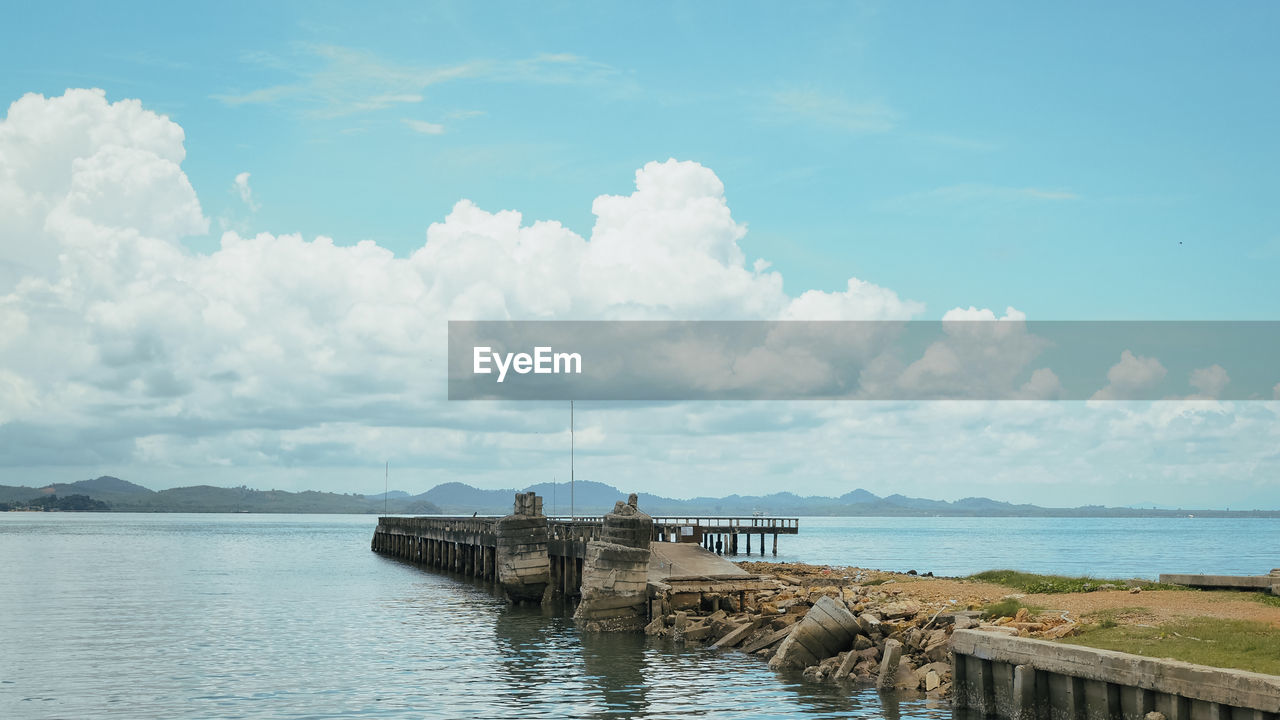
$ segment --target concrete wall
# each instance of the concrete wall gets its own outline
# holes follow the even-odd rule
[[[1214,668],[1175,661],[972,630],[956,630],[952,636],[953,672],[953,705],[1016,720],[1142,720],[1149,711],[1161,712],[1169,720],[1276,720],[1280,709],[1280,676]]]
[[[1253,576],[1235,576],[1191,574],[1160,574],[1159,582],[1206,589],[1221,589],[1268,592],[1274,595],[1280,595],[1280,569],[1273,569],[1269,575]]]

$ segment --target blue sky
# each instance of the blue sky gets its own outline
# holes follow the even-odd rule
[[[946,313],[1013,320],[1280,320],[1280,204],[1276,200],[1280,5],[1253,1],[1209,9],[1201,4],[609,3],[62,3],[10,4],[0,58],[0,340],[0,484],[40,484],[110,474],[159,488],[201,482],[289,489],[378,490],[388,458],[410,492],[455,479],[486,487],[519,487],[568,474],[563,407],[444,402],[444,338],[447,319],[940,320]],[[1020,502],[1280,507],[1280,384],[1268,402],[1222,402],[1245,379],[1233,367],[1188,367],[1126,347],[1108,370],[1075,379],[1086,397],[1141,397],[1133,388],[1167,386],[1182,400],[1156,403],[685,404],[657,407],[579,406],[577,477],[673,496],[777,491],[839,495],[854,489],[952,499],[976,494]],[[1030,352],[992,374],[1021,378],[1039,365]],[[1025,397],[1051,397],[1058,378],[1044,375]],[[935,371],[948,357],[925,355],[920,363]]]
[[[757,3],[603,4],[239,3],[200,4],[132,3],[126,13],[102,4],[30,4],[17,9],[0,88],[10,101],[29,91],[57,95],[68,87],[102,87],[110,99],[139,98],[186,129],[186,171],[210,216],[267,231],[330,235],[343,245],[368,237],[402,254],[421,244],[424,229],[464,196],[486,209],[519,208],[528,219],[557,218],[582,235],[590,231],[594,196],[628,191],[636,167],[670,157],[701,162],[722,178],[736,217],[749,226],[744,251],[772,261],[792,289],[839,289],[851,273],[924,302],[933,318],[955,305],[1015,306],[1037,319],[1271,319],[1280,298],[1272,279],[1280,267],[1280,203],[1274,202],[1279,94],[1268,88],[1279,68],[1273,34],[1280,9],[1262,2],[1209,10],[1198,4],[920,6],[886,3],[784,5]],[[252,215],[226,187],[236,174],[248,171],[260,209]],[[206,237],[186,240],[195,248],[216,246],[218,223]]]

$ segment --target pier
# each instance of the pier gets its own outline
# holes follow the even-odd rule
[[[526,517],[537,526],[545,524],[545,540],[540,535],[516,551],[540,554],[537,546],[545,544],[548,582],[554,592],[567,597],[579,597],[589,542],[602,540],[605,516],[542,517],[541,498],[519,500],[521,511],[506,517],[381,516],[371,544],[371,550],[429,567],[499,583],[500,524],[515,516]],[[798,518],[755,517],[661,516],[652,518],[652,527],[647,539],[652,543],[693,545],[716,555],[765,555],[767,547],[776,556],[779,535],[798,535]],[[710,591],[736,584],[705,579],[713,575],[724,575],[725,566],[715,568],[722,572],[708,574],[705,560],[697,567],[698,583]],[[675,578],[677,583],[685,582],[680,576],[668,574],[659,579]]]

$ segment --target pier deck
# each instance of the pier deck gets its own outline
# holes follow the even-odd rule
[[[499,517],[383,516],[371,542],[373,550],[432,567],[456,572],[491,581],[497,579],[497,526]],[[798,535],[798,518],[685,516],[653,517],[653,541],[655,546],[689,544],[705,549],[705,553],[673,552],[696,568],[680,576],[715,577],[730,573],[723,567],[732,563],[716,564],[716,573],[698,571],[719,555],[766,554],[766,538],[772,538],[772,552],[776,556],[778,535]],[[578,594],[588,542],[600,538],[604,518],[579,516],[575,518],[548,517],[547,549],[553,585],[558,592],[570,596]],[[753,545],[752,536],[758,537],[758,543]]]

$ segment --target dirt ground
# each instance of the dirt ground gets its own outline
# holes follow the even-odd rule
[[[1065,612],[1072,621],[1087,620],[1091,614],[1104,611],[1115,620],[1128,624],[1155,624],[1185,617],[1207,617],[1264,622],[1280,629],[1280,607],[1263,604],[1244,594],[1227,591],[1151,590],[1133,594],[1126,590],[1057,594],[1024,594],[1004,586],[960,579],[922,577],[857,568],[838,568],[797,563],[748,562],[738,563],[752,573],[790,576],[808,584],[838,584],[884,580],[879,589],[923,602],[932,608],[951,606],[962,608],[976,608],[1012,595],[1028,606],[1044,609],[1044,614],[1060,615]]]

